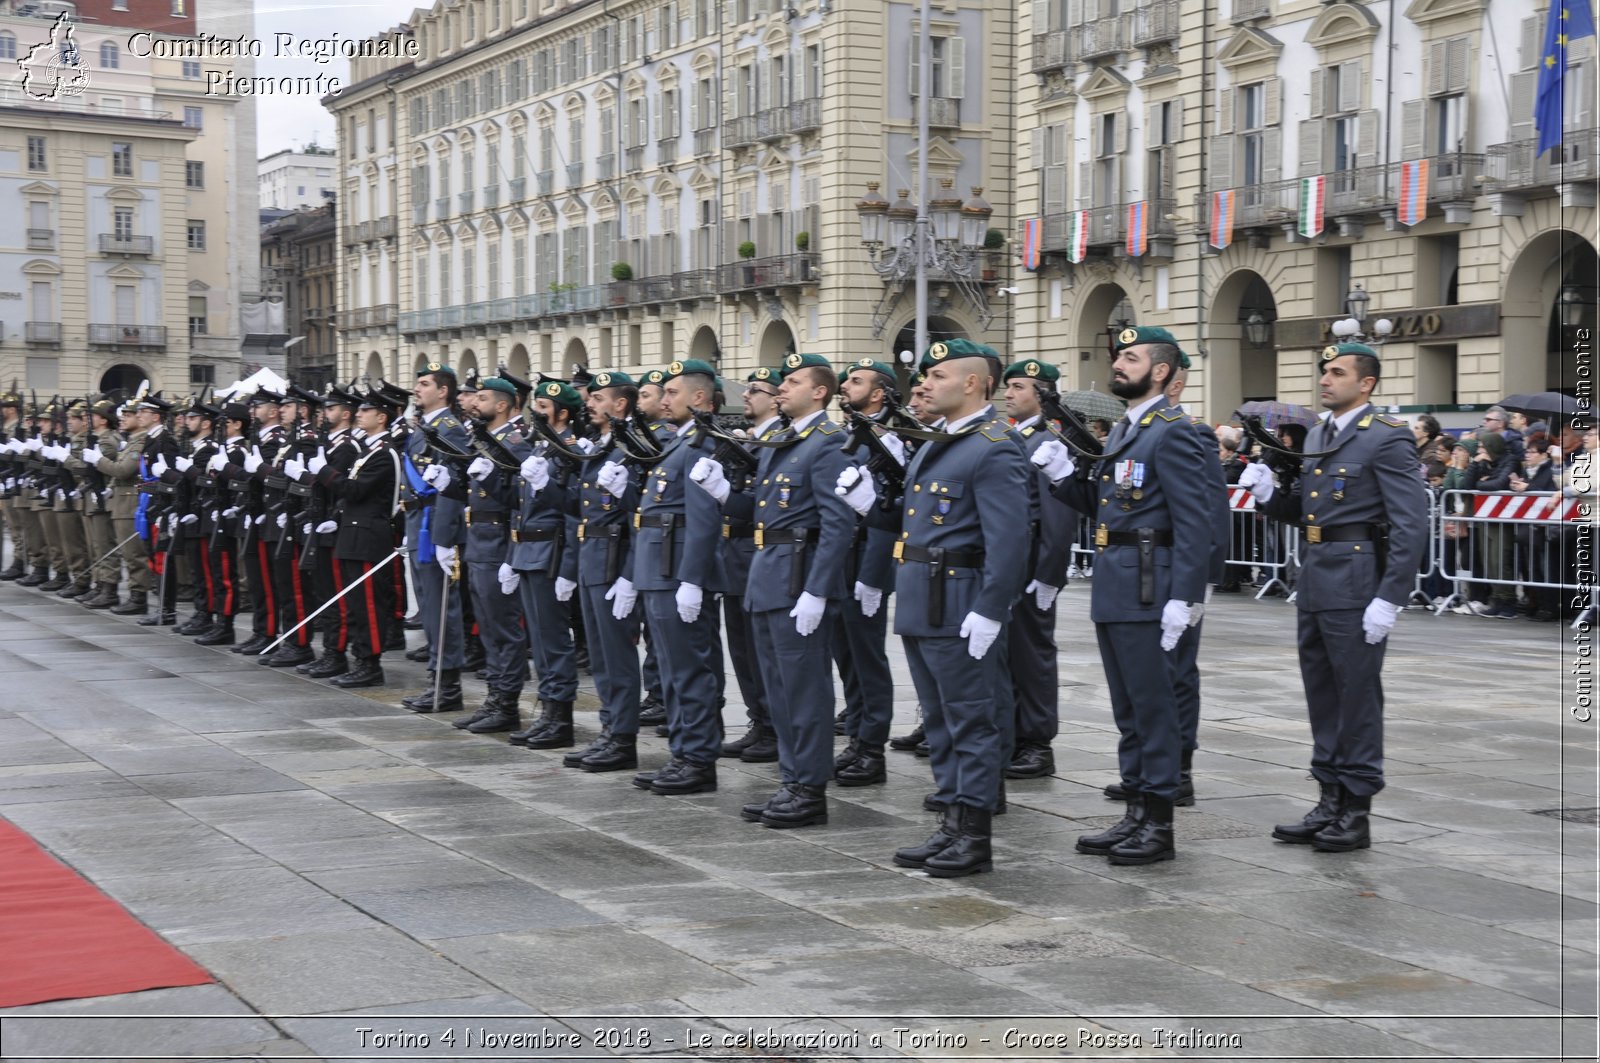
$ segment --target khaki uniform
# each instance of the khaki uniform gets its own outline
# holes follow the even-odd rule
[[[116,586],[120,577],[120,562],[112,551],[115,541],[109,507],[109,487],[97,497],[85,481],[87,467],[82,459],[82,451],[87,439],[87,433],[73,437],[71,444],[72,452],[64,463],[78,479],[80,497],[77,501],[77,509],[81,515],[88,563],[93,564],[93,571],[87,575],[95,584]]]
[[[109,439],[101,450],[107,451],[96,466],[109,480],[113,542],[124,541],[120,551],[123,564],[127,567],[130,591],[147,593],[151,588],[146,542],[135,534],[135,515],[138,508],[140,475],[139,467],[146,433],[140,430],[131,435],[122,449],[114,455],[109,453]]]
[[[57,536],[63,551],[66,575],[78,586],[87,588],[90,580],[89,564],[92,559],[88,552],[87,537],[81,516],[83,508],[81,484],[72,491],[57,491],[54,510]],[[81,451],[88,433],[80,432],[70,437],[69,447]],[[62,465],[69,465],[70,456]]]

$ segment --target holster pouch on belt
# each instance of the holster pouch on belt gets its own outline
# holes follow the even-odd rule
[[[660,553],[660,578],[672,580],[675,570],[675,535],[678,518],[678,514],[670,514],[662,516],[662,541]]]
[[[620,526],[614,526],[617,530],[617,534],[612,534],[607,537],[605,568],[605,582],[608,586],[614,583],[618,577],[620,560],[620,547],[621,539]]]
[[[1150,528],[1140,528],[1135,531],[1138,537],[1139,586],[1140,604],[1145,605],[1153,604],[1155,600],[1155,545],[1154,540],[1155,530]]]
[[[789,596],[797,599],[804,590],[806,546],[805,542],[795,542],[791,554],[788,587]]]
[[[943,626],[944,604],[944,581],[945,577],[944,560],[945,548],[936,547],[929,549],[929,571],[930,575],[928,617],[929,626],[937,628]]]

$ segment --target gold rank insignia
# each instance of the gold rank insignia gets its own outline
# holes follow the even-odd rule
[[[545,394],[550,397],[558,397],[561,393],[561,387],[559,383],[552,382],[545,386]]]
[[[598,387],[602,388],[609,387],[611,380],[610,374],[602,372],[595,377],[595,383]]]
[[[430,362],[425,367],[426,372],[432,373],[441,371],[443,368],[442,364],[438,362]]]
[[[948,356],[949,349],[946,343],[939,342],[932,345],[929,351],[929,357],[934,360],[939,360]]]
[[[874,364],[873,359],[860,359],[857,364],[857,368],[864,368],[868,369],[873,368]]]
[[[797,369],[802,365],[803,359],[802,355],[798,353],[791,353],[787,358],[785,362],[786,369]]]
[[[673,361],[668,367],[668,373],[675,375],[682,373],[683,369],[683,363],[680,361]]]
[[[1338,346],[1334,345],[1330,345],[1325,347],[1321,353],[1321,357],[1323,361],[1331,361],[1339,356]]]
[[[1024,369],[1025,374],[1030,377],[1037,377],[1041,372],[1039,364],[1034,361],[1030,361],[1025,364]]]
[[[1136,329],[1130,327],[1123,330],[1119,335],[1118,342],[1125,345],[1134,343],[1138,337],[1138,333]]]
[[[772,373],[770,368],[766,367],[760,367],[755,371],[754,375],[757,380],[765,381],[770,380]]]

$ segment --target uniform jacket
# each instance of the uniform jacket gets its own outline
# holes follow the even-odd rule
[[[433,502],[427,505],[429,537],[434,546],[460,546],[466,542],[465,508],[468,486],[461,482],[465,477],[454,473],[451,485],[442,493],[428,488],[418,493],[410,476],[402,474],[402,498],[405,504],[407,537],[413,549],[419,547],[426,499],[432,498]],[[441,459],[429,447],[421,430],[413,429],[405,439],[405,459],[418,477]],[[464,427],[450,409],[444,409],[428,422],[442,438],[463,450],[471,451],[471,442]]]
[[[1170,533],[1173,544],[1154,548],[1154,592],[1150,603],[1141,603],[1140,548],[1136,545],[1099,546],[1092,584],[1091,619],[1094,623],[1159,622],[1166,601],[1201,602],[1208,582],[1217,504],[1209,467],[1218,465],[1214,449],[1209,453],[1186,413],[1158,402],[1124,430],[1113,450],[1128,446],[1113,462],[1099,461],[1087,482],[1071,476],[1053,489],[1056,495],[1110,533],[1133,533],[1142,527]],[[1119,468],[1129,473],[1119,495],[1117,479]]]
[[[1037,511],[1033,516],[1038,532],[1029,579],[1060,589],[1067,583],[1067,571],[1070,566],[1077,522],[1069,506],[1054,495],[1047,477],[1029,462],[1035,489]],[[1040,417],[1018,430],[1029,458],[1046,441],[1055,437]]]
[[[1296,490],[1275,492],[1268,501],[1257,506],[1273,518],[1307,527],[1295,603],[1304,612],[1365,608],[1375,596],[1398,606],[1408,601],[1427,536],[1427,502],[1410,430],[1401,422],[1384,417],[1368,406],[1357,412],[1328,448],[1307,441],[1308,451],[1330,450],[1326,457],[1305,459]],[[1389,526],[1387,558],[1381,575],[1373,541],[1310,542],[1310,529],[1386,522]]]
[[[691,425],[680,435],[669,438],[660,459],[643,475],[638,513],[641,517],[673,515],[678,520],[673,532],[671,575],[661,573],[664,528],[640,526],[635,533],[631,580],[638,590],[674,591],[680,582],[692,584],[711,594],[723,592],[727,586],[720,562],[721,508],[712,495],[690,484],[689,473],[699,458],[713,456],[714,446],[702,436],[699,427]]]
[[[108,478],[111,492],[110,510],[114,519],[133,519],[138,503],[139,464],[145,440],[145,432],[135,431],[120,451],[112,453],[115,436],[109,433],[101,439],[103,455],[96,468]]]
[[[579,511],[578,581],[582,586],[607,585],[629,573],[633,532],[632,519],[639,497],[637,478],[631,476],[622,496],[613,496],[601,488],[595,478],[604,461],[585,464],[580,475],[578,499]],[[606,451],[606,460],[622,464],[625,456],[619,446]],[[620,528],[616,534],[599,529]],[[609,435],[602,443],[603,448],[611,442]]]
[[[967,613],[974,612],[991,620],[1005,622],[1026,581],[1029,467],[1020,436],[989,407],[952,442],[926,442],[907,467],[900,542],[910,547],[983,552],[982,567],[945,567],[942,621],[937,627],[930,623],[929,607],[932,578],[928,562],[899,560],[894,587],[899,598],[895,619],[896,634],[919,637],[956,637]]]
[[[397,486],[402,475],[400,457],[386,437],[374,440],[371,447],[355,461],[348,473],[342,475],[330,467],[324,469],[321,476],[326,484],[335,489],[341,508],[340,524],[335,546],[335,555],[338,559],[374,563],[383,561],[395,548],[394,506]]]
[[[462,555],[465,562],[497,565],[506,561],[512,525],[519,507],[518,486],[520,479],[517,471],[496,468],[484,480],[471,482],[468,491],[466,522],[468,527],[467,541]],[[531,454],[532,450],[509,421],[490,434],[520,460]]]
[[[1215,584],[1223,582],[1226,577],[1226,562],[1231,542],[1232,512],[1227,493],[1228,484],[1220,460],[1210,460],[1213,455],[1219,454],[1219,442],[1211,425],[1192,415],[1190,419],[1200,437],[1208,459],[1206,464],[1208,488],[1211,498],[1213,540],[1208,571],[1208,582]]]
[[[548,443],[541,442],[525,451],[547,457],[550,462],[550,480],[537,494],[519,475],[512,474],[514,481],[515,514],[512,519],[520,537],[530,533],[548,535],[553,529],[559,533],[557,537],[510,543],[503,559],[519,572],[540,572],[552,578],[561,577],[576,582],[578,569],[576,532],[577,518],[572,516],[579,478],[567,460],[551,452]],[[568,447],[575,441],[571,431],[564,431],[559,434]]]
[[[793,608],[797,599],[792,580],[797,562],[803,575],[800,589],[819,598],[838,600],[848,595],[846,562],[854,540],[858,517],[833,489],[850,460],[842,448],[846,432],[826,416],[797,433],[799,442],[783,449],[761,448],[753,495],[729,495],[727,515],[754,523],[758,536],[795,529],[811,529],[818,535],[815,544],[767,543],[757,546],[744,592],[744,607],[751,612]],[[796,438],[792,428],[774,434],[774,441]]]

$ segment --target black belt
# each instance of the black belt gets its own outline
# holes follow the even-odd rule
[[[518,530],[514,528],[511,533],[512,542],[517,543],[549,542],[557,540],[562,534],[563,528],[559,527],[537,527]]]
[[[1136,546],[1147,541],[1156,546],[1171,546],[1173,542],[1172,532],[1166,529],[1152,531],[1143,537],[1140,532],[1111,531],[1102,526],[1095,531],[1095,546],[1117,545],[1122,546]]]
[[[1102,524],[1096,529],[1094,544],[1100,548],[1111,545],[1138,547],[1140,604],[1147,605],[1153,604],[1155,599],[1155,566],[1154,549],[1159,546],[1172,547],[1173,537],[1171,529],[1138,528],[1131,532],[1123,531],[1112,531]]]
[[[726,539],[745,539],[752,538],[755,533],[755,526],[749,522],[733,520],[725,518],[722,527],[722,537]]]
[[[1347,524],[1328,527],[1316,525],[1308,525],[1304,527],[1306,541],[1313,544],[1323,542],[1354,542],[1377,541],[1383,538],[1383,532],[1380,526],[1368,524]]]
[[[503,510],[491,512],[475,513],[469,508],[465,515],[465,522],[469,527],[475,524],[486,525],[499,525],[508,523],[509,512]]]
[[[817,541],[820,536],[820,528],[797,528],[771,529],[757,528],[754,533],[754,541],[758,551],[770,546],[787,544],[798,545],[803,548],[792,552],[788,588],[790,596],[798,598],[804,588],[806,551],[803,546]]]
[[[637,513],[634,519],[634,527],[639,528],[655,527],[666,529],[671,529],[682,523],[682,515],[674,513],[662,514],[651,514]]]
[[[607,584],[613,583],[619,575],[621,542],[626,532],[626,526],[622,521],[602,524],[580,524],[577,530],[577,536],[580,543],[598,539],[606,540],[605,580]]]
[[[434,504],[438,498],[438,494],[432,494],[425,496],[414,496],[408,500],[402,500],[402,508],[406,511],[426,509]]]
[[[928,621],[931,627],[943,627],[944,595],[944,582],[948,568],[980,568],[985,562],[985,552],[981,550],[950,550],[943,548],[925,548],[898,541],[894,545],[893,556],[901,562],[924,562],[930,565],[929,573],[930,581],[929,590]]]

